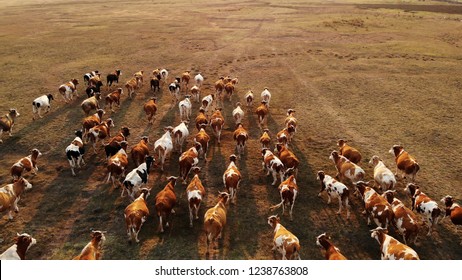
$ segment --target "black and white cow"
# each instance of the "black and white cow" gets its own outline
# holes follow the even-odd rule
[[[35,120],[37,115],[39,118],[43,118],[42,117],[41,113],[42,109],[45,109],[45,113],[48,113],[50,110],[51,106],[51,100],[54,100],[52,93],[47,95],[43,95],[37,98],[32,102],[33,108],[33,120]]]
[[[150,168],[154,162],[154,158],[151,156],[145,156],[145,162],[141,164],[136,168],[126,175],[125,179],[123,182],[124,187],[121,195],[123,198],[126,191],[130,197],[133,202],[138,194],[140,190],[142,185],[146,185],[147,183]]]
[[[85,164],[83,157],[85,150],[82,138],[82,134],[83,134],[82,130],[79,130],[75,132],[76,136],[69,146],[66,149],[66,155],[70,165],[73,177],[74,176],[76,176],[74,169],[76,166],[80,168],[80,163]]]
[[[89,83],[90,79],[100,73],[98,72],[100,71],[97,70],[84,74],[83,79],[84,79],[84,83],[87,85],[89,85]]]

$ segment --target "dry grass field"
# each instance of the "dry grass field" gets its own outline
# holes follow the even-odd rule
[[[352,195],[352,214],[349,221],[344,215],[336,215],[337,202],[327,205],[327,197],[317,197],[320,186],[316,176],[318,169],[335,176],[335,168],[329,156],[339,138],[346,139],[363,153],[362,165],[370,181],[373,169],[367,164],[372,155],[379,155],[390,169],[395,170],[394,157],[387,151],[395,144],[399,144],[416,157],[421,167],[416,179],[423,191],[438,201],[447,194],[462,200],[462,168],[459,157],[462,151],[462,5],[455,3],[423,1],[353,1],[197,0],[122,1],[19,0],[0,2],[0,114],[4,114],[13,106],[20,112],[11,137],[4,133],[0,147],[0,181],[3,186],[12,181],[8,171],[12,164],[36,147],[44,154],[38,161],[38,175],[25,174],[34,187],[26,192],[19,203],[20,212],[9,222],[3,211],[0,221],[0,252],[9,247],[16,232],[28,232],[38,240],[28,253],[28,259],[72,259],[88,241],[90,228],[108,231],[103,259],[272,259],[272,231],[266,220],[271,213],[269,207],[279,202],[279,193],[261,170],[260,133],[254,112],[246,112],[243,123],[249,130],[250,136],[245,156],[237,162],[243,177],[236,204],[229,206],[227,225],[219,248],[206,255],[202,218],[190,229],[186,197],[180,198],[170,227],[163,235],[157,232],[158,221],[154,216],[154,195],[166,185],[166,176],[178,175],[178,153],[174,153],[163,174],[157,166],[151,170],[148,186],[152,188],[149,204],[151,215],[141,230],[139,244],[127,244],[123,211],[130,201],[120,197],[120,190],[105,184],[106,162],[102,149],[95,155],[89,145],[85,157],[86,164],[73,178],[64,152],[85,116],[79,105],[84,98],[83,74],[96,69],[105,75],[120,67],[122,74],[119,85],[123,85],[136,71],[142,69],[148,77],[154,68],[168,68],[171,79],[185,71],[200,72],[206,77],[201,96],[214,92],[213,85],[219,76],[239,77],[236,94],[224,103],[225,126],[220,146],[213,136],[207,161],[199,161],[203,171],[201,177],[208,193],[200,211],[200,217],[215,204],[218,191],[223,189],[222,175],[234,150],[232,109],[250,88],[256,93],[257,101],[264,87],[268,87],[272,94],[268,126],[273,137],[283,128],[286,110],[293,107],[300,123],[291,148],[301,161],[298,182],[300,193],[295,204],[293,223],[285,214],[281,222],[300,239],[302,259],[323,259],[323,251],[316,246],[315,237],[324,232],[331,233],[334,242],[350,260],[380,259],[379,245],[371,238],[360,200]],[[131,101],[123,94],[120,110],[106,114],[115,120],[114,132],[124,125],[131,127],[130,146],[138,142],[141,136],[148,135],[152,143],[163,134],[162,127],[180,124],[178,106],[170,107],[170,95],[166,86],[157,94],[159,106],[157,118],[152,126],[147,123],[142,106],[153,94],[146,82]],[[462,259],[461,234],[448,219],[444,219],[429,238],[422,231],[415,249],[421,259]],[[51,111],[42,119],[32,121],[31,100],[48,92],[55,96]],[[72,78],[80,79],[78,99],[66,105],[56,89]],[[406,182],[400,179],[397,187],[398,197],[410,207],[410,200],[403,191]],[[190,123],[189,147],[196,132],[194,124]],[[175,190],[178,197],[185,190],[179,182]],[[193,119],[200,105],[193,102]],[[395,231],[390,234],[401,240]]]

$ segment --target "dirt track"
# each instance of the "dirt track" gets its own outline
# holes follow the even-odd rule
[[[40,169],[37,176],[25,175],[35,187],[23,196],[19,204],[20,211],[10,223],[5,214],[0,221],[1,252],[9,246],[15,232],[30,232],[39,242],[27,253],[30,259],[69,259],[78,254],[88,240],[90,228],[108,230],[104,259],[205,259],[205,241],[201,220],[190,230],[185,195],[180,199],[171,229],[164,234],[157,234],[158,221],[151,215],[140,233],[141,245],[129,245],[126,241],[123,211],[129,201],[120,197],[120,190],[103,183],[106,163],[102,150],[95,156],[89,146],[85,158],[87,165],[73,178],[63,151],[74,137],[73,131],[79,128],[83,113],[79,106],[83,99],[84,85],[78,85],[80,98],[71,104],[65,104],[56,90],[60,84],[97,68],[105,75],[117,68],[122,69],[121,86],[135,72],[142,69],[149,75],[154,68],[168,68],[172,79],[187,70],[206,76],[202,97],[212,92],[213,84],[221,75],[239,76],[236,94],[223,104],[226,123],[221,146],[212,139],[207,162],[201,161],[203,183],[209,192],[200,213],[215,204],[216,193],[223,188],[222,175],[234,150],[232,108],[250,88],[258,95],[266,86],[273,93],[268,124],[273,136],[282,129],[286,110],[294,107],[300,125],[291,148],[302,162],[298,180],[300,194],[294,208],[294,223],[284,216],[281,222],[300,239],[303,259],[323,259],[323,254],[315,243],[315,236],[328,231],[344,255],[351,259],[380,259],[379,246],[371,237],[358,199],[352,196],[352,216],[350,221],[336,215],[337,203],[327,205],[325,195],[322,200],[316,196],[320,187],[315,174],[320,169],[333,176],[335,169],[328,157],[339,138],[344,138],[363,152],[362,164],[371,180],[372,170],[367,163],[372,155],[378,154],[393,171],[393,158],[388,152],[392,145],[400,143],[422,164],[416,181],[428,195],[438,200],[448,193],[460,200],[462,173],[458,158],[462,151],[461,120],[462,58],[462,26],[460,14],[448,13],[441,3],[425,3],[426,8],[393,5],[380,7],[345,3],[309,3],[265,1],[206,1],[197,6],[185,1],[152,1],[95,3],[56,1],[55,5],[34,3],[0,8],[2,70],[4,74],[0,79],[1,113],[14,106],[21,112],[11,138],[3,134],[4,143],[0,145],[0,183],[10,183],[9,167],[33,148],[39,148],[44,154],[38,163]],[[238,162],[243,178],[236,206],[230,206],[224,239],[210,257],[216,259],[273,259],[271,230],[266,221],[270,206],[278,203],[279,195],[261,169],[260,133],[254,112],[247,112],[243,123],[250,133],[246,156]],[[147,123],[141,106],[152,94],[146,84],[132,101],[123,96],[121,108],[110,114],[116,123],[115,132],[124,124],[131,127],[130,146],[148,134],[152,143],[161,136],[163,127],[180,123],[177,106],[170,109],[170,97],[166,85],[158,95],[159,114],[152,128]],[[462,259],[461,237],[447,218],[429,238],[423,229],[419,245],[414,247],[422,259]],[[162,174],[157,167],[150,175],[152,190],[149,200],[152,215],[155,195],[166,184],[165,176],[178,175],[177,152],[167,163],[167,171]],[[55,95],[51,113],[33,123],[30,102],[36,97],[49,92]],[[403,193],[404,182],[400,181],[397,188],[400,197],[409,207],[410,201]],[[177,183],[176,189],[178,198],[185,188]],[[191,123],[189,146],[196,131]],[[198,110],[198,103],[193,103],[193,118]]]

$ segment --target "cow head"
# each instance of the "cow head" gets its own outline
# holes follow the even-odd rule
[[[231,154],[229,158],[230,162],[234,162],[234,164],[237,160],[237,156],[234,154],[232,154],[232,156]]]
[[[146,188],[141,188],[140,191],[140,193],[139,197],[143,196],[143,199],[146,200],[150,194],[150,189]]]
[[[121,133],[126,137],[128,137],[130,135],[130,131],[129,127],[123,126],[121,129]]]
[[[147,168],[147,172],[149,172],[150,167],[151,167],[155,160],[153,156],[147,155],[145,157],[145,162],[147,167],[145,168]]]
[[[97,230],[92,230],[91,234],[90,235],[92,239],[93,242],[99,246],[102,246],[104,242],[106,239],[104,234],[105,232]]]
[[[14,179],[13,184],[22,188],[24,188],[24,190],[27,190],[32,188],[32,184],[27,181],[24,177],[20,177],[19,179]]]
[[[269,216],[267,219],[268,224],[273,228],[275,228],[280,222],[280,217],[277,215],[272,215],[273,216]]]
[[[49,101],[50,103],[52,99],[53,101],[54,99],[54,98],[52,94],[48,94],[47,97]]]
[[[370,165],[375,166],[382,160],[376,155],[375,155],[373,156],[372,156],[369,162]]]
[[[384,239],[384,235],[388,233],[388,230],[381,227],[378,227],[370,231],[371,233],[371,237],[375,239],[380,243],[378,244],[382,244]]]
[[[291,114],[297,112],[293,109],[288,109],[287,112],[287,116],[290,116]]]
[[[35,147],[31,152],[32,158],[37,158],[43,154],[37,149]]]
[[[415,196],[417,191],[419,190],[419,186],[415,185],[417,184],[412,183],[408,183],[405,188],[404,190],[407,192],[410,197],[414,197]]]
[[[388,190],[386,191],[381,195],[385,198],[389,204],[392,204],[394,200],[396,191],[394,190]]]
[[[222,204],[227,205],[229,201],[230,195],[229,193],[225,192],[219,192],[218,197],[218,201],[224,203]]]
[[[117,76],[121,76],[122,74],[121,70],[117,69],[116,71],[115,69],[115,72]]]
[[[453,197],[449,195],[447,195],[441,199],[441,202],[445,204],[446,208],[450,208],[453,205],[454,201]]]
[[[318,171],[317,176],[317,180],[319,180],[321,184],[321,189],[318,195],[319,196],[321,195],[322,191],[324,191],[326,188],[326,186],[324,182],[325,175],[324,171]]]
[[[17,252],[21,259],[25,259],[25,254],[31,246],[35,245],[36,243],[36,239],[31,237],[31,235],[24,233],[20,234],[18,232],[16,237],[15,235],[14,241],[17,246]]]
[[[334,161],[335,164],[338,160],[339,158],[339,155],[337,151],[332,151],[330,156],[329,157],[330,160]]]
[[[113,118],[108,118],[106,121],[107,126],[110,127],[114,127],[115,125],[113,120],[111,119]]]
[[[70,81],[76,86],[80,83],[79,82],[77,78],[76,80],[75,78]]]
[[[18,109],[12,108],[9,110],[9,116],[13,119],[16,117],[20,116],[19,112],[16,110]]]
[[[82,129],[75,131],[75,135],[81,139],[82,139],[83,135],[83,133]]]
[[[396,158],[404,149],[402,145],[394,145],[389,151],[389,153],[393,154]]]
[[[326,233],[324,233],[316,237],[316,245],[322,248],[328,249],[327,248],[331,245],[330,236]]]
[[[102,109],[98,109],[96,112],[96,113],[99,117],[101,120],[102,117],[105,113],[106,112]]]
[[[371,182],[357,181],[359,182],[354,183],[355,189],[354,193],[357,194],[359,193],[362,198],[364,197],[364,192],[365,194],[366,187],[370,186]]]
[[[338,147],[340,147],[340,148],[344,146],[347,141],[343,139],[339,139],[337,142]]]

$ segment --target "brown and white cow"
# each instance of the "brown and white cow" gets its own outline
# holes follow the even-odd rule
[[[58,90],[61,95],[62,95],[65,102],[66,103],[67,103],[73,99],[73,95],[76,94],[77,94],[77,85],[79,84],[78,79],[72,79],[72,80],[59,86]]]
[[[241,154],[242,156],[245,152],[246,141],[248,140],[249,136],[247,131],[240,122],[239,124],[237,124],[236,128],[233,134],[233,138],[236,143],[236,151],[239,159],[240,157],[241,159]]]
[[[8,211],[8,216],[9,220],[13,219],[12,213],[13,211],[17,213],[19,212],[18,203],[21,197],[21,195],[24,191],[32,188],[32,186],[26,179],[22,178],[15,179],[13,183],[3,186],[0,190],[0,212]]]
[[[205,112],[207,112],[209,107],[211,106],[215,98],[215,94],[210,94],[201,99],[201,108],[203,108]]]
[[[115,126],[113,121],[112,118],[109,118],[105,121],[104,121],[100,124],[93,127],[89,129],[87,136],[87,142],[90,142],[93,147],[95,155],[97,152],[96,146],[98,142],[103,140],[111,136],[110,132],[110,128]]]
[[[439,219],[441,214],[442,214],[437,202],[433,200],[420,190],[419,186],[413,183],[408,183],[405,190],[409,195],[412,201],[412,210],[416,210],[419,213],[423,215],[426,219],[428,223],[429,230],[426,236],[430,236],[432,231],[433,227],[437,225]]]
[[[398,176],[398,171],[400,171],[403,179],[408,175],[410,176],[410,180],[413,182],[415,181],[415,177],[417,173],[420,169],[420,167],[415,158],[408,153],[408,152],[404,150],[403,146],[399,145],[394,145],[389,152],[395,156],[396,168],[395,176]]]
[[[282,260],[287,260],[296,259],[300,260],[300,254],[299,256],[300,248],[300,244],[298,238],[284,227],[280,222],[280,218],[276,215],[268,217],[268,223],[273,229],[274,234],[273,239],[273,251],[277,250],[282,256]]]
[[[225,86],[224,77],[220,77],[220,79],[215,82],[214,86],[216,94],[219,100],[220,98]]]
[[[360,152],[355,148],[348,145],[346,140],[342,139],[337,140],[337,144],[339,148],[339,154],[345,157],[352,162],[356,164],[358,164],[361,160],[362,157]]]
[[[103,144],[107,160],[108,159],[114,155],[120,150],[122,141],[127,141],[128,137],[130,134],[130,128],[126,126],[122,126],[119,131],[115,136],[111,138],[107,144]]]
[[[90,129],[102,123],[102,118],[105,113],[106,112],[102,109],[98,109],[96,113],[92,115],[85,118],[84,119],[82,123],[83,133],[82,137],[84,137],[81,139],[86,141],[83,143],[86,143],[87,136]]]
[[[365,212],[367,219],[367,224],[370,225],[371,223],[371,217],[377,226],[387,229],[388,225],[393,222],[393,211],[392,207],[384,197],[379,194],[371,187],[369,182],[359,181],[355,183],[355,185],[364,202]]]
[[[105,99],[106,105],[107,106],[109,106],[109,110],[110,108],[111,112],[114,112],[113,105],[115,103],[119,109],[120,107],[120,100],[122,93],[123,95],[123,90],[122,88],[118,88],[118,89],[108,94]]]
[[[164,128],[165,133],[154,143],[154,154],[157,155],[157,161],[160,162],[161,169],[163,172],[164,168],[165,159],[170,158],[173,148],[172,132],[174,128],[170,126]]]
[[[280,203],[269,208],[272,211],[282,206],[283,212],[282,210],[282,215],[284,215],[286,206],[289,209],[290,222],[291,221],[293,220],[293,215],[292,215],[294,204],[298,194],[298,187],[294,175],[290,175],[288,178],[279,185],[278,190],[280,195],[281,201]]]
[[[146,156],[149,155],[149,149],[148,144],[150,143],[149,141],[149,137],[147,136],[143,136],[140,141],[140,142],[133,146],[130,152],[132,159],[135,164],[135,166],[138,166],[145,161]]]
[[[325,249],[325,259],[328,260],[347,260],[347,258],[341,253],[339,248],[338,248],[332,243],[331,238],[327,233],[323,233],[316,238],[316,244],[321,247]]]
[[[292,137],[295,132],[295,128],[293,125],[289,125],[282,130],[278,132],[276,137],[278,142],[284,144],[287,148],[289,143],[290,144]]]
[[[255,113],[257,114],[258,120],[258,125],[261,130],[265,125],[266,127],[267,120],[267,116],[269,112],[268,106],[266,101],[261,101],[261,104],[256,108]]]
[[[337,151],[333,151],[329,158],[333,161],[338,172],[336,176],[341,181],[346,183],[347,180],[349,180],[353,183],[363,180],[365,176],[365,171],[360,167],[343,156],[338,153]]]
[[[208,145],[209,147],[210,136],[207,134],[205,130],[206,124],[202,124],[200,129],[198,133],[195,135],[194,140],[195,142],[199,142],[201,144],[202,148],[200,152],[200,156],[202,156],[202,157],[205,161],[207,157]]]
[[[106,239],[103,231],[95,231],[93,230],[90,235],[91,239],[91,241],[84,247],[79,255],[73,258],[73,260],[100,260],[102,259],[103,251],[103,246]]]
[[[454,202],[454,198],[452,196],[446,195],[445,197],[441,199],[441,202],[445,204],[445,215],[443,219],[447,216],[449,216],[452,222],[456,227],[461,228],[462,224],[462,207],[458,204]],[[461,246],[462,244],[462,240],[460,244]]]
[[[400,242],[394,238],[387,234],[389,230],[379,227],[375,229],[371,230],[371,237],[377,240],[380,245],[381,253],[381,260],[419,260],[419,256],[412,248]]]
[[[191,96],[195,102],[200,102],[200,90],[199,86],[195,85],[192,88],[191,86],[190,93]]]
[[[181,78],[181,83],[184,84],[184,88],[187,89],[189,84],[189,82],[191,78],[190,72],[192,72],[188,70],[184,72],[183,71]]]
[[[169,218],[170,214],[174,214],[175,212],[173,208],[176,204],[177,199],[175,193],[174,188],[176,181],[178,177],[171,176],[167,178],[168,182],[164,189],[159,192],[156,196],[155,201],[155,207],[157,215],[159,219],[159,230],[162,234],[164,231],[164,227],[163,220],[165,220],[165,226],[169,228]]]
[[[270,149],[271,139],[270,135],[269,134],[269,129],[267,128],[266,127],[263,131],[262,135],[259,140],[260,144],[261,142],[261,147],[262,149],[267,148],[265,149]]]
[[[37,149],[33,149],[30,155],[22,158],[15,163],[10,169],[10,173],[13,179],[18,179],[18,178],[22,177],[24,171],[28,172],[32,172],[32,174],[36,175],[38,171],[37,161],[38,157],[42,155],[42,153]]]
[[[218,144],[220,144],[221,136],[222,128],[223,130],[225,120],[221,112],[222,108],[217,108],[212,115],[210,119],[210,125],[214,134],[217,138]]]
[[[81,103],[81,107],[84,112],[86,116],[90,116],[89,115],[92,110],[96,110],[100,109],[98,100],[102,99],[101,98],[101,93],[96,93],[95,95],[86,99]]]
[[[229,194],[225,192],[220,192],[218,196],[218,200],[217,204],[213,207],[207,210],[204,216],[204,226],[206,238],[207,246],[207,254],[211,244],[213,248],[213,244],[217,238],[221,238],[222,236],[223,230],[226,225],[227,219],[227,211],[226,206],[230,198]]]
[[[129,242],[133,240],[138,243],[139,243],[138,235],[140,231],[142,226],[147,219],[149,215],[149,210],[147,206],[147,199],[150,194],[149,189],[145,188],[140,190],[140,195],[131,203],[126,207],[124,211],[124,215],[126,226],[126,230]]]
[[[299,160],[292,151],[291,151],[281,143],[277,143],[274,151],[284,165],[285,168],[287,169],[291,168],[294,169],[294,173],[295,177],[297,177],[299,162]]]
[[[235,121],[236,125],[242,122],[244,116],[244,112],[241,108],[241,103],[239,102],[237,102],[235,107],[232,112],[232,115]]]
[[[294,128],[294,133],[296,132],[297,124],[297,120],[294,115],[296,111],[293,109],[288,109],[287,112],[287,116],[285,120],[285,125],[286,127],[293,126]],[[291,138],[293,135],[292,133]]]
[[[396,179],[394,175],[391,170],[387,168],[383,162],[378,156],[375,155],[370,159],[369,164],[370,164],[374,166],[374,183],[375,181],[374,187],[378,185],[380,190],[384,189],[385,190],[390,190],[394,188],[396,184]]]
[[[272,183],[273,187],[276,184],[277,180],[277,175],[279,174],[281,182],[281,184],[284,180],[284,176],[285,168],[283,162],[275,155],[268,149],[264,148],[263,150],[262,148],[262,154],[263,158],[262,165],[263,171],[267,171],[267,177],[271,173],[273,177],[273,181]]]
[[[202,146],[199,142],[195,142],[193,147],[192,147],[183,153],[181,155],[179,159],[180,175],[184,184],[186,184],[186,180],[191,169],[193,167],[197,165],[199,161],[198,157],[201,150],[202,150]]]
[[[1,138],[3,132],[8,132],[10,137],[12,136],[12,129],[14,125],[15,118],[21,115],[19,113],[16,109],[13,108],[9,110],[9,112],[5,115],[0,117],[0,144],[4,142],[3,141]]]
[[[141,81],[139,77],[134,77],[130,79],[130,80],[126,82],[125,87],[127,89],[128,97],[131,99],[133,95],[134,93],[135,95],[135,90],[139,89]]]
[[[225,84],[224,89],[226,93],[226,95],[228,98],[228,100],[231,100],[231,98],[235,90],[235,87],[233,83],[229,82]]]
[[[245,98],[247,107],[247,110],[250,111],[253,105],[254,95],[252,90],[249,90],[246,94],[244,98]]]
[[[36,239],[34,238],[30,235],[26,233],[22,233],[22,234],[17,233],[17,235],[14,239],[15,244],[14,244],[5,251],[0,255],[0,260],[25,260],[26,258],[26,253],[30,248],[32,246],[36,244]]]
[[[395,196],[395,190],[387,190],[381,195],[391,204],[392,208],[394,214],[393,223],[395,227],[398,231],[403,237],[405,244],[416,244],[416,242],[420,228],[420,222],[416,214],[414,213],[408,208],[398,199]]]
[[[347,186],[331,177],[331,176],[324,173],[324,171],[318,171],[317,178],[321,183],[321,189],[318,194],[318,197],[321,197],[323,191],[326,191],[328,198],[327,204],[330,204],[332,198],[337,198],[339,203],[339,209],[336,214],[340,215],[343,207],[345,207],[347,214],[347,220],[350,216],[349,196],[350,192]]]
[[[156,101],[157,99],[156,97],[152,97],[145,103],[143,108],[148,120],[149,124],[153,124],[157,110],[157,105]]]
[[[237,159],[236,155],[232,154],[229,158],[230,162],[228,166],[223,175],[223,181],[225,188],[230,195],[230,201],[233,205],[234,204],[236,203],[237,191],[238,191],[240,182],[242,178],[241,174],[236,164]]]
[[[128,157],[126,151],[128,144],[126,141],[122,141],[120,144],[121,147],[117,153],[109,158],[108,161],[107,165],[108,175],[106,182],[107,184],[111,179],[112,181],[112,185],[115,189],[115,184],[116,178],[119,185],[121,185],[119,178],[125,176],[125,173],[128,166]]]
[[[193,225],[193,219],[199,219],[198,213],[201,203],[205,196],[206,192],[205,188],[200,180],[199,176],[201,169],[200,167],[194,167],[190,170],[195,173],[193,178],[187,187],[186,190],[187,195],[189,212],[190,222],[190,227],[194,226]]]
[[[144,72],[145,71],[141,70],[137,72],[133,75],[137,80],[138,85],[136,86],[139,88],[141,88],[144,82]]]
[[[208,120],[207,116],[203,107],[201,107],[197,116],[196,117],[195,122],[197,130],[200,130],[202,124],[207,125],[208,125]]]

